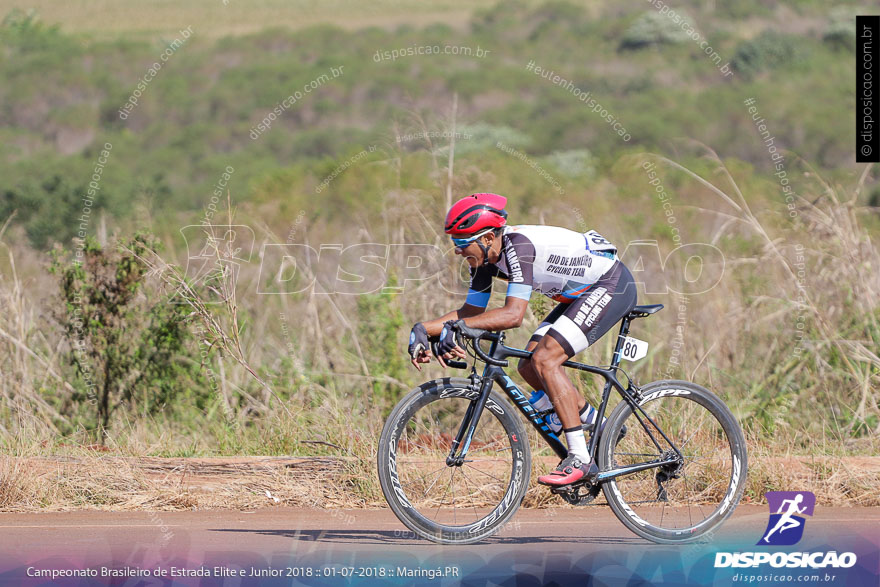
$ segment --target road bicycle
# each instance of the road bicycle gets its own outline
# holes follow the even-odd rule
[[[511,402],[560,460],[568,454],[565,445],[544,420],[551,411],[536,411],[504,370],[510,358],[530,358],[531,352],[503,345],[504,334],[465,327],[458,335],[459,345],[475,358],[469,377],[446,377],[426,382],[405,396],[386,419],[377,453],[380,482],[386,500],[400,521],[417,535],[440,544],[465,544],[477,542],[497,532],[517,511],[529,486],[532,457],[526,429]],[[635,534],[657,543],[674,544],[695,541],[713,531],[731,515],[743,494],[747,470],[747,450],[741,427],[723,401],[708,389],[687,381],[661,380],[640,386],[627,375],[625,388],[618,379],[620,359],[637,360],[647,354],[647,343],[629,336],[630,321],[651,315],[663,308],[660,304],[637,306],[622,319],[610,367],[598,367],[567,360],[562,366],[602,376],[605,382],[596,422],[602,422],[613,388],[622,398],[598,433],[591,433],[588,448],[600,471],[597,479],[550,490],[572,505],[587,505],[601,493],[618,519]],[[467,362],[449,361],[450,366],[467,369]],[[477,359],[486,365],[480,375],[476,370]],[[510,401],[492,388],[496,382]],[[487,352],[480,346],[483,341],[491,343]]]

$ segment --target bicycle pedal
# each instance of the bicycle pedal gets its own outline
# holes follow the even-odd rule
[[[569,493],[573,491],[576,492],[581,488],[585,487],[590,488],[593,486],[588,480],[583,479],[567,485],[559,486],[549,486],[552,493],[556,494],[560,494]]]
[[[550,487],[551,493],[558,495],[562,495],[571,493],[578,490],[577,489],[581,486],[577,484],[570,484],[572,485],[558,486],[554,486]]]

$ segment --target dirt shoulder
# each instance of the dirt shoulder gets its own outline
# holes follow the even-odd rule
[[[128,511],[146,510],[245,509],[273,506],[334,508],[368,508],[385,506],[372,463],[360,463],[352,457],[225,457],[191,458],[127,457],[103,455],[86,456],[0,457],[0,512],[21,512],[87,510]],[[748,484],[743,503],[759,503],[768,490],[807,490],[815,493],[820,504],[828,506],[880,506],[880,456],[841,457],[789,456],[782,458],[750,458]],[[557,506],[558,500],[548,501],[546,492],[534,485],[524,503],[525,507]],[[536,468],[555,465],[555,459],[536,459]]]

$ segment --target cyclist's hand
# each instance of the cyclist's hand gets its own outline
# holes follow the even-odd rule
[[[454,327],[455,321],[450,320],[444,323],[443,328],[439,336],[439,340],[437,345],[438,357],[446,355],[458,347],[457,343],[455,339],[456,331]]]
[[[417,355],[411,359],[412,364],[421,372],[421,368],[420,364],[424,363],[428,363],[431,361],[431,357],[430,353],[426,350],[421,350]]]
[[[418,363],[425,363],[430,361],[429,346],[427,331],[422,323],[416,323],[412,328],[409,340],[408,353],[410,354],[412,363],[418,370],[422,370]]]
[[[454,328],[455,321],[447,321],[444,325],[443,329],[440,334],[440,339],[437,348],[438,352],[437,359],[444,368],[447,367],[446,361],[457,358],[466,358],[466,353],[456,342],[455,338],[456,332]]]
[[[456,345],[452,350],[437,357],[439,362],[444,368],[447,367],[446,361],[455,359],[460,358],[467,358],[465,351]]]

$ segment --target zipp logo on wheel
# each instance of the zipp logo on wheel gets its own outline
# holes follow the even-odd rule
[[[765,493],[771,513],[766,530],[757,545],[794,545],[802,539],[805,524],[805,516],[813,516],[816,498],[814,494],[810,492],[777,491]]]

